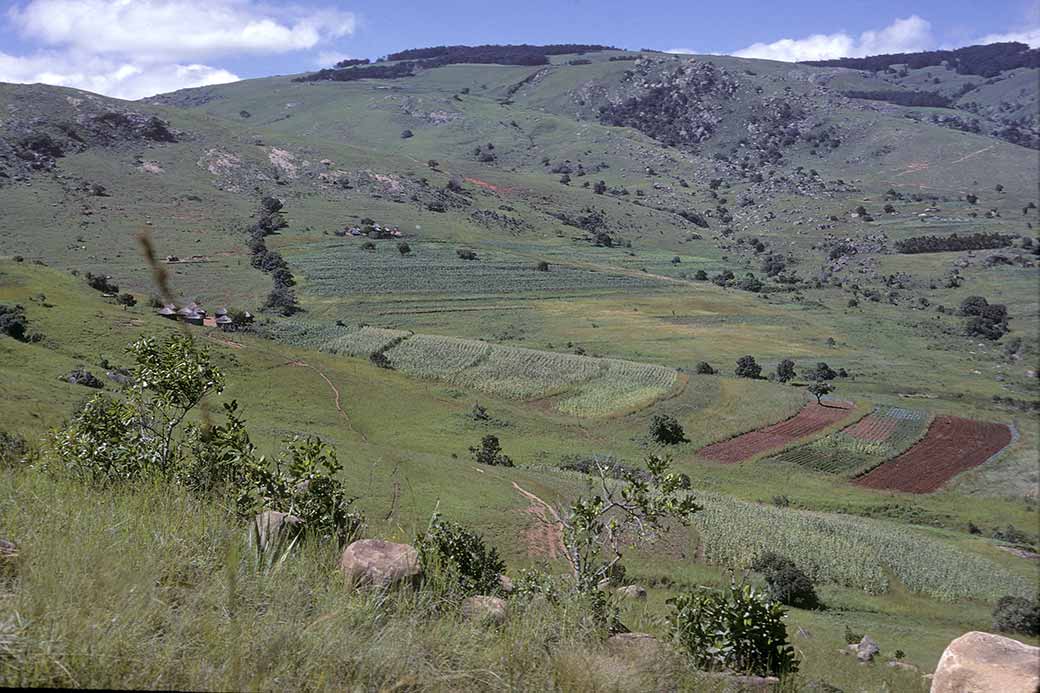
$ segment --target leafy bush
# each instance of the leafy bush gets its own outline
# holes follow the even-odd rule
[[[704,361],[696,363],[695,369],[695,373],[699,375],[712,375],[717,372],[711,365]]]
[[[1012,596],[1006,596],[999,599],[993,612],[994,628],[1000,632],[1018,633],[1031,636],[1040,636],[1040,605],[1035,601],[1020,597]]]
[[[127,348],[136,361],[125,401],[97,394],[71,421],[50,436],[50,446],[60,464],[74,476],[100,483],[131,481],[152,473],[169,478],[183,460],[181,427],[188,414],[211,392],[220,393],[223,388],[223,374],[211,364],[207,350],[196,346],[188,336],[174,333],[163,344],[152,338],[144,338],[133,343]]]
[[[738,584],[734,580],[726,591],[719,592],[703,588],[695,592],[679,595],[668,600],[671,610],[666,619],[673,637],[699,669],[724,669],[756,675],[781,675],[797,672],[798,662],[793,649],[787,640],[787,632],[783,620],[786,613],[781,605],[762,596],[749,584]]]
[[[824,362],[818,362],[814,368],[805,375],[806,379],[813,381],[823,381],[832,380],[838,376],[838,373],[830,367]]]
[[[776,374],[776,380],[782,383],[788,382],[796,377],[795,364],[793,360],[789,359],[784,359],[777,365]]]
[[[98,291],[109,294],[117,294],[119,291],[119,286],[111,282],[111,277],[104,275],[96,275],[88,271],[84,276],[89,286]]]
[[[812,580],[788,558],[774,552],[768,551],[760,555],[752,565],[752,569],[763,574],[767,584],[768,593],[771,599],[786,605],[806,609],[812,609],[820,605]]]
[[[649,430],[649,436],[654,442],[664,445],[674,445],[688,442],[682,427],[674,417],[659,414],[653,416],[650,423]]]
[[[20,305],[8,305],[0,304],[0,334],[4,334],[19,341],[28,341],[28,321],[24,313],[24,308]]]
[[[350,510],[355,498],[348,497],[338,476],[342,470],[334,449],[319,438],[309,436],[305,438],[295,437],[287,442],[281,454],[270,464],[262,457],[249,456],[246,473],[249,485],[240,492],[237,501],[238,512],[244,517],[251,518],[260,510],[271,509],[295,515],[303,520],[304,531],[307,535],[325,540],[336,540],[339,545],[345,545],[358,537],[364,524],[362,513]]]
[[[28,458],[31,453],[31,449],[25,438],[20,435],[4,431],[0,431],[0,467],[10,466]]]
[[[761,374],[761,367],[751,355],[746,355],[739,358],[736,363],[735,376],[755,379],[759,378]]]
[[[424,575],[439,574],[447,577],[460,591],[463,595],[490,594],[498,590],[498,576],[504,572],[505,564],[500,558],[495,548],[487,546],[481,536],[456,523],[440,519],[439,515],[434,514],[427,529],[418,535],[415,542]]]
[[[510,467],[514,466],[512,460],[507,456],[502,453],[498,437],[492,434],[488,434],[483,437],[479,447],[470,447],[469,450],[472,455],[475,462],[481,464],[492,466],[501,466]]]
[[[478,258],[477,254],[471,249],[460,248],[456,250],[456,254],[460,259],[467,260],[477,260]]]

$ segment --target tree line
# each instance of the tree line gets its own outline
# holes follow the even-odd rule
[[[1010,246],[1014,240],[1012,236],[994,233],[977,233],[966,236],[960,236],[955,233],[945,237],[932,235],[913,237],[896,241],[895,246],[897,252],[905,254],[912,254],[1001,248]]]

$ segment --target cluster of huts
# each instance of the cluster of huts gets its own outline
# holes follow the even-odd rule
[[[209,316],[206,310],[195,302],[191,302],[178,309],[176,305],[171,303],[166,304],[157,311],[160,316],[173,320],[180,320],[186,323],[200,326],[207,325],[216,326],[226,330],[233,329],[236,325],[235,321],[229,316],[227,308],[218,308],[213,316]],[[252,321],[253,317],[251,313],[245,311],[242,316],[247,323]]]

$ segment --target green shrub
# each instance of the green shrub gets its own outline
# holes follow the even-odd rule
[[[470,447],[469,450],[472,455],[475,462],[482,465],[513,467],[513,463],[511,459],[502,453],[501,446],[497,437],[491,433],[483,437],[479,447]]]
[[[695,373],[699,375],[712,375],[716,373],[716,370],[708,363],[704,361],[696,363],[695,369]]]
[[[776,553],[768,551],[760,555],[752,565],[752,569],[763,574],[767,584],[767,591],[770,598],[788,606],[812,610],[820,605],[812,580],[788,558]]]
[[[500,558],[495,548],[487,546],[481,536],[454,522],[444,521],[435,512],[427,529],[418,535],[415,542],[424,574],[438,573],[447,577],[463,595],[492,594],[499,589],[498,577],[505,569],[505,564]]]
[[[863,638],[863,634],[854,631],[846,624],[845,628],[844,637],[846,644],[857,644],[861,642]]]
[[[0,468],[12,466],[28,459],[32,453],[32,451],[27,441],[21,435],[0,431]]]
[[[287,442],[281,454],[269,464],[263,457],[250,459],[247,470],[248,484],[239,494],[237,504],[240,516],[251,519],[259,511],[269,509],[292,514],[302,519],[305,535],[325,540],[334,539],[342,546],[358,538],[364,524],[363,514],[350,509],[355,499],[347,496],[339,476],[342,469],[334,449],[318,437],[295,438]]]
[[[735,370],[735,376],[756,379],[760,377],[761,373],[761,367],[750,354],[738,358]]]
[[[703,588],[668,600],[671,609],[666,618],[673,637],[699,669],[724,669],[756,675],[780,675],[797,672],[798,661],[788,641],[784,622],[785,612],[781,605],[758,594],[750,584],[739,584],[733,581],[727,590],[720,592]]]
[[[1012,596],[1005,596],[998,601],[993,613],[994,625],[995,629],[1002,632],[1017,633],[1033,636],[1040,636],[1040,605],[1035,601],[1020,597]]]
[[[649,437],[655,442],[662,445],[673,445],[688,442],[682,427],[675,418],[667,415],[654,415],[649,426]]]

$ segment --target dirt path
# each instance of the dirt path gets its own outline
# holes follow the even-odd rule
[[[534,494],[524,489],[514,481],[512,485],[516,491],[532,503],[524,512],[532,516],[536,525],[524,531],[523,538],[528,550],[528,555],[552,559],[565,555],[562,534],[562,526],[560,517],[554,508]]]
[[[322,370],[302,360],[292,360],[280,365],[307,368],[313,371],[327,383],[333,394],[335,410],[345,419],[348,430],[360,437],[363,442],[368,442],[367,436],[353,426],[349,415],[342,407],[340,390]],[[254,347],[247,347],[243,344],[208,334],[203,335],[211,341],[236,350],[251,348],[256,351],[263,353],[269,356],[275,356],[276,352],[265,349],[258,349]]]
[[[298,360],[294,360],[286,363],[287,366],[300,367],[308,368],[320,376],[328,385],[333,392],[335,409],[343,416],[347,424],[348,430],[360,436],[361,440],[367,443],[367,438],[364,433],[355,429],[352,424],[349,416],[346,411],[342,408],[340,390],[324,372],[318,368],[304,361]]]

